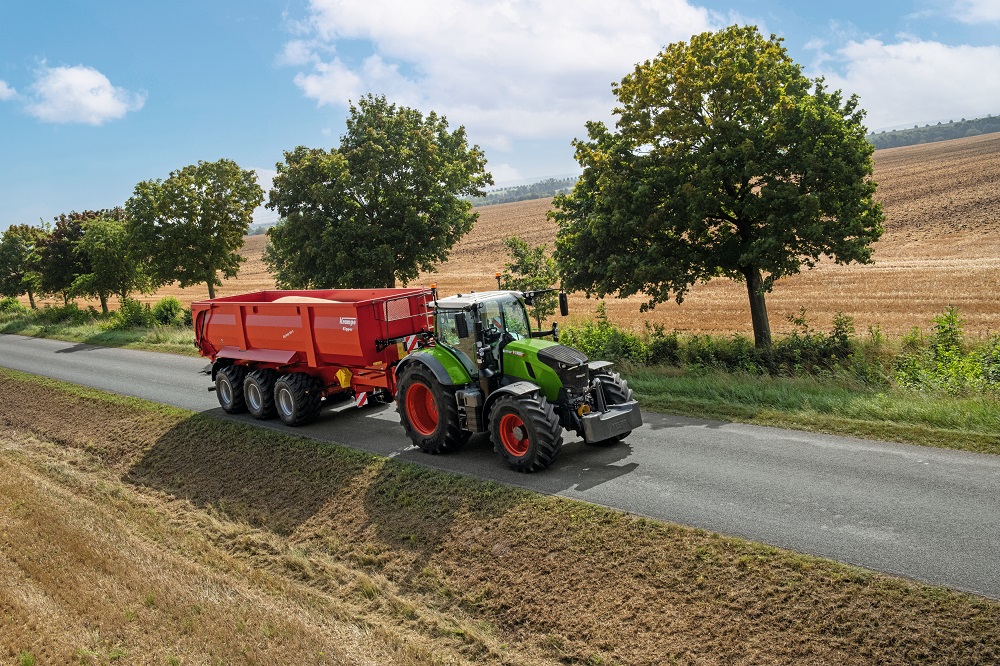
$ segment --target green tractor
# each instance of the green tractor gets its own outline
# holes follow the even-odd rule
[[[550,466],[561,450],[564,428],[575,432],[589,444],[605,446],[617,443],[642,423],[639,406],[625,380],[612,371],[609,361],[589,361],[583,353],[558,343],[558,327],[555,323],[551,330],[532,331],[525,306],[543,292],[493,291],[466,294],[435,300],[434,343],[407,356],[397,365],[397,407],[403,426],[411,440],[425,452],[436,454],[459,449],[473,433],[488,431],[496,451],[513,469],[529,473]],[[566,294],[559,294],[561,314],[567,315]]]

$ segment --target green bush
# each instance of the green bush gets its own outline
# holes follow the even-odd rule
[[[966,395],[970,393],[995,392],[1000,394],[1000,336],[994,335],[978,349],[968,349],[964,334],[964,320],[960,318],[956,308],[949,306],[944,313],[935,317],[933,327],[929,336],[924,336],[916,327],[904,337],[900,354],[895,361],[895,378],[898,384],[912,389],[938,391],[952,395]]]
[[[180,301],[176,298],[172,296],[167,296],[155,304],[152,308],[152,315],[156,322],[163,325],[174,325],[180,323],[184,309]]]
[[[90,312],[86,310],[81,310],[76,303],[70,303],[62,306],[46,306],[36,312],[34,316],[36,323],[43,325],[53,326],[58,325],[81,325],[89,323],[94,320]]]
[[[193,326],[193,317],[191,308],[184,308],[183,313],[182,320],[182,324],[187,327]]]
[[[122,300],[119,309],[113,313],[106,327],[109,330],[123,330],[151,327],[157,322],[149,306],[145,305],[134,299],[127,298]]]
[[[7,297],[0,299],[0,313],[5,314],[23,314],[28,312],[28,308],[22,305],[16,298],[10,297]]]
[[[620,328],[609,321],[604,303],[598,304],[596,320],[587,322],[582,325],[567,326],[561,333],[560,341],[568,346],[578,349],[592,359],[608,360],[617,362],[626,361],[642,364],[647,363],[648,351],[646,344],[635,334]]]

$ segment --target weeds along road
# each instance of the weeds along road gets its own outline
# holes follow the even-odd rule
[[[860,440],[644,412],[645,424],[618,447],[590,448],[570,434],[559,458],[549,470],[528,476],[511,471],[494,453],[486,435],[475,436],[461,453],[430,457],[412,446],[399,425],[393,404],[356,409],[350,401],[324,410],[318,422],[295,430],[295,434],[343,444],[381,455],[618,508],[627,511],[834,559],[893,574],[1000,599],[1000,456]],[[201,359],[0,334],[0,366],[275,429],[286,429],[279,421],[262,422],[226,415],[207,388],[211,381],[199,371],[207,364]]]

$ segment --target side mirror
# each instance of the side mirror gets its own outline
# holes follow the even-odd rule
[[[561,316],[567,316],[569,312],[568,302],[568,298],[566,292],[559,292],[559,308]]]
[[[464,311],[455,315],[455,322],[457,334],[460,339],[469,338],[469,333],[468,322]]]

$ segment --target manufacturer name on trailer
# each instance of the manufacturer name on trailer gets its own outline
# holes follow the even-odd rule
[[[351,326],[355,326],[357,323],[357,318],[340,317],[340,325]]]

